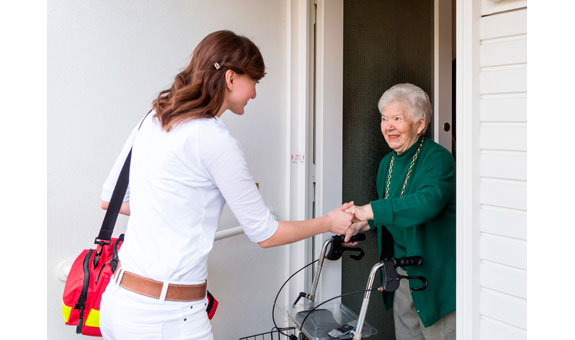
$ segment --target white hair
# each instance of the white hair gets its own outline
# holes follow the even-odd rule
[[[415,122],[422,118],[425,118],[426,125],[422,133],[425,133],[431,121],[432,111],[432,106],[429,97],[426,92],[417,86],[409,83],[401,83],[393,86],[384,92],[378,102],[378,106],[380,113],[383,113],[385,107],[390,103],[394,102],[399,103],[408,104],[409,108],[409,113]]]

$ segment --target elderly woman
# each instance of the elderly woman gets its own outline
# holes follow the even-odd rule
[[[455,339],[455,171],[453,158],[449,151],[423,135],[431,119],[432,109],[428,95],[420,88],[411,84],[397,84],[386,91],[379,100],[378,107],[381,113],[381,131],[387,143],[393,151],[384,156],[380,163],[376,183],[379,199],[362,206],[356,206],[349,209],[354,212],[356,222],[347,230],[346,241],[356,233],[370,229],[377,231],[380,259],[391,257],[420,256],[424,259],[422,266],[398,268],[399,273],[404,275],[423,276],[428,280],[428,288],[422,291],[410,291],[409,285],[415,288],[419,285],[418,281],[401,280],[400,288],[393,294],[383,296],[387,310],[393,305],[396,339]],[[390,232],[393,239],[393,247],[382,247],[388,234],[384,229]]]

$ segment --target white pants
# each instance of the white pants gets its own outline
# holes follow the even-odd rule
[[[206,312],[207,298],[197,301],[189,302],[161,301],[135,293],[121,287],[111,280],[102,296],[99,323],[103,338],[108,340],[213,340],[211,325]]]

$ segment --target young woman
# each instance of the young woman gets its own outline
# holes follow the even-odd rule
[[[210,322],[205,311],[207,283],[207,257],[213,246],[215,232],[224,203],[228,204],[250,240],[265,248],[287,244],[326,232],[345,234],[353,215],[344,211],[354,203],[347,203],[319,218],[303,221],[276,221],[265,204],[250,175],[239,144],[230,134],[220,116],[227,110],[242,116],[246,102],[256,97],[256,84],[265,74],[265,64],[258,48],[247,38],[228,31],[217,31],[206,36],[195,49],[190,64],[176,78],[170,89],[162,91],[153,103],[153,110],[131,134],[106,181],[102,195],[102,207],[106,209],[127,152],[132,148],[129,189],[120,212],[130,216],[124,242],[119,253],[121,267],[110,282],[102,298],[100,316],[100,328],[105,339],[213,339]]]

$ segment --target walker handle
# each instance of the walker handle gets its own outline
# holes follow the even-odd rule
[[[420,256],[413,256],[409,257],[399,258],[395,259],[395,267],[417,266],[421,265],[424,259]]]
[[[360,253],[357,255],[351,255],[352,259],[359,260],[364,257],[365,253],[361,248],[353,247],[346,247],[342,245],[345,239],[345,235],[334,235],[330,240],[326,241],[326,243],[331,241],[331,247],[325,256],[328,259],[334,261],[340,259],[342,256],[344,251],[355,251]],[[350,238],[349,242],[353,242],[365,240],[366,237],[364,233],[359,233]]]
[[[352,236],[348,242],[364,241],[366,238],[366,237],[365,233],[359,233],[353,236]],[[345,238],[343,237],[345,236],[341,235],[343,239]]]
[[[357,234],[352,236],[348,242],[364,241],[366,238],[366,237],[365,233],[359,233]],[[340,244],[344,242],[345,236],[346,235],[334,235],[333,237],[332,235],[333,242],[336,243]]]

